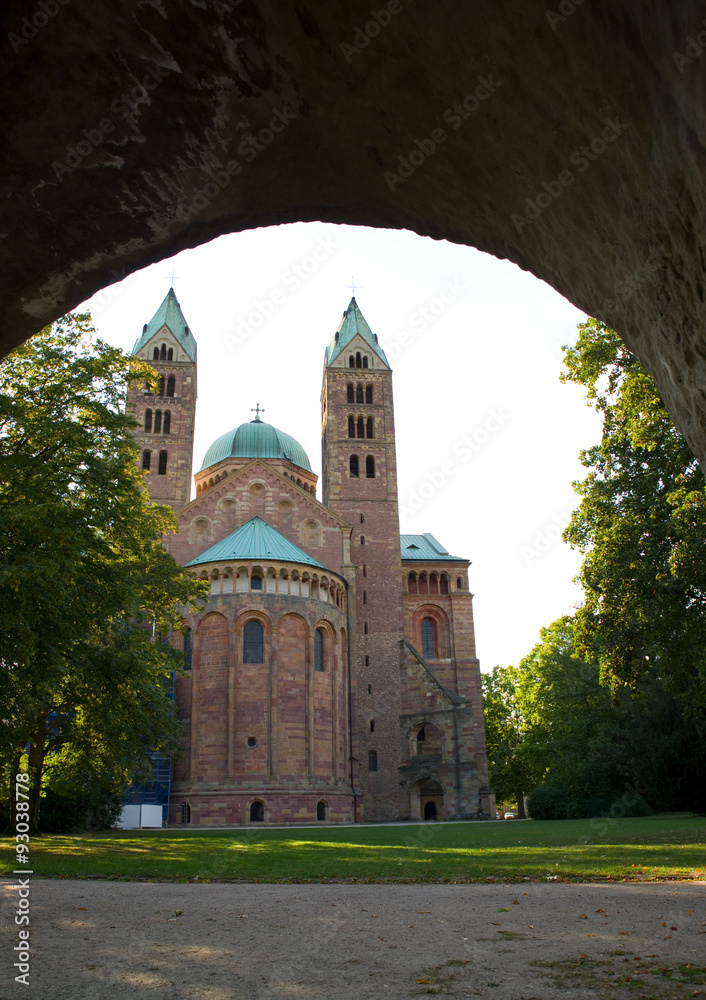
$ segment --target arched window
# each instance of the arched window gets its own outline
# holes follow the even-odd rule
[[[373,386],[370,384],[368,384],[365,389],[365,402],[369,404],[373,404]]]
[[[364,438],[364,420],[361,415],[357,420],[357,438]]]
[[[251,804],[249,814],[250,818],[250,822],[264,822],[264,804],[260,801],[256,800]]]
[[[374,438],[374,423],[372,417],[367,417],[367,432],[366,434],[367,438]]]
[[[162,344],[161,346],[160,353],[160,360],[166,360],[166,356],[167,350],[166,344]]]
[[[377,751],[373,750],[368,750],[368,768],[370,772],[377,771],[378,769],[378,758]]]
[[[150,382],[149,381],[145,381],[144,386],[144,394],[147,395],[152,395],[152,386]]]
[[[367,620],[365,623],[364,621],[364,634],[367,635],[369,634],[369,628]]]
[[[160,410],[156,410],[154,414],[154,433],[157,434],[161,433],[162,421],[162,414]]]
[[[350,369],[355,367],[355,359],[353,355],[349,356],[349,365]]]
[[[421,624],[422,648],[422,656],[426,659],[431,659],[435,658],[435,648],[434,625],[430,619],[424,619]]]
[[[191,811],[189,803],[182,803],[181,810],[181,824],[189,824],[191,819]]]
[[[348,438],[355,438],[355,419],[352,415],[348,417]]]
[[[418,591],[417,576],[415,572],[411,572],[408,577],[408,593],[417,595]]]
[[[356,385],[356,402],[361,403],[364,401],[363,392],[363,388],[361,384]]]
[[[146,409],[144,416],[144,431],[148,433],[152,430],[152,409]]]
[[[355,367],[357,368],[361,368],[362,366],[361,357],[361,353],[360,352],[356,352],[355,361]]]
[[[251,620],[245,626],[243,632],[243,663],[259,664],[264,662],[264,630],[262,625],[259,621]]]
[[[368,358],[367,356],[363,356],[362,363],[362,367],[366,369],[368,368]]]
[[[155,346],[153,350],[153,360],[159,360],[159,347]]]
[[[184,632],[183,647],[183,658],[184,668],[189,671],[192,667],[193,649],[193,638],[191,629],[186,629]]]
[[[326,803],[322,800],[317,803],[317,821],[325,821],[327,818],[327,808]]]
[[[424,742],[425,738],[425,729],[423,725],[418,732],[416,738],[418,744]]]
[[[365,537],[366,536],[362,535],[360,537],[360,544],[361,546],[365,545]]]
[[[169,410],[164,412],[163,419],[163,434],[169,434],[171,427],[171,414]]]
[[[352,403],[354,402],[354,386],[350,382],[347,386],[347,402]]]
[[[147,449],[143,451],[142,458],[142,469],[149,471],[151,464],[151,451]]]
[[[462,578],[457,578],[457,589],[463,589],[463,583]]]
[[[351,455],[349,462],[349,470],[350,478],[359,478],[359,460],[357,455]]]
[[[160,396],[164,396],[165,382],[164,376],[159,376],[158,381],[157,394]]]
[[[167,383],[167,396],[172,397],[175,395],[175,376],[169,376]]]
[[[262,591],[262,577],[258,575],[254,574],[251,577],[251,590],[256,591]],[[261,662],[260,660],[256,662]]]
[[[367,456],[366,461],[366,478],[375,478],[375,460],[373,456]]]
[[[446,573],[442,573],[440,579],[440,595],[449,595],[449,581],[448,577]]]
[[[363,563],[362,572],[364,578],[367,577],[367,565]]]
[[[363,524],[365,521],[365,517],[363,513],[360,513],[359,518],[360,523]]]
[[[317,671],[323,672],[324,668],[324,636],[321,629],[316,629],[314,637],[314,669]]]
[[[363,591],[363,604],[367,604],[367,592],[365,591]]]
[[[166,475],[167,471],[167,466],[168,454],[166,450],[159,451],[159,456],[158,475]]]
[[[167,353],[167,360],[172,362],[173,358],[173,348],[169,347]]]
[[[375,732],[375,720],[371,718],[370,723],[370,731],[371,733]]]

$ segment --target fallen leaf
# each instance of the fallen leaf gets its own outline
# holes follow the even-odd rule
[[[500,926],[500,923],[498,922],[492,922],[490,923],[494,926]]]
[[[581,959],[585,959],[589,957],[586,953],[581,953],[580,957]]]
[[[663,927],[666,927],[667,925],[665,921],[663,921],[662,924]]]
[[[582,913],[579,918],[580,919],[588,919],[587,915],[584,913]]]
[[[627,935],[630,933],[626,931],[620,931],[622,932],[618,932],[622,935]]]
[[[74,910],[86,910],[89,908],[82,906],[80,907],[73,907]]]
[[[517,899],[513,900],[513,905],[519,905],[519,901],[520,900]]]
[[[599,913],[603,913],[606,911],[602,908],[599,908],[594,912]]]
[[[678,929],[677,926],[670,926],[670,930],[676,930]]]
[[[416,980],[416,983],[421,984],[431,984],[434,982],[432,981],[433,980],[420,978]]]
[[[424,914],[431,913],[431,911],[417,911],[419,915],[420,914]]]
[[[370,914],[371,918],[378,918],[379,915],[375,914]]]

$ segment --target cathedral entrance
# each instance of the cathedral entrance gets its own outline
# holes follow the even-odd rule
[[[437,809],[436,805],[434,801],[427,801],[424,806],[424,820],[437,820]]]
[[[444,813],[444,789],[440,781],[435,778],[427,777],[419,780],[412,788],[410,794],[410,815],[412,819],[418,818],[428,821],[438,820]]]

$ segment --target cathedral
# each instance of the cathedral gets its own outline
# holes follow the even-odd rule
[[[191,498],[195,408],[197,393],[197,344],[171,288],[152,320],[144,326],[132,352],[156,369],[159,384],[132,385],[128,398],[149,496],[175,510],[179,530],[164,541],[178,563],[211,585],[208,604],[186,618],[172,641],[183,651],[185,671],[176,681],[175,699],[183,730],[184,752],[174,765],[168,823],[205,827],[495,817],[494,795],[488,786],[480,670],[476,652],[467,559],[450,554],[433,534],[399,535],[392,373],[381,344],[352,298],[325,353],[321,399],[322,465],[321,500],[317,499],[317,477],[302,446],[287,433],[256,417],[222,434],[208,449],[195,476],[195,500]]]

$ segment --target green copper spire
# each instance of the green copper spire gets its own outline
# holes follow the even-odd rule
[[[348,345],[356,335],[360,335],[376,356],[381,359],[388,368],[390,367],[384,352],[378,343],[377,336],[373,333],[358,306],[355,297],[352,297],[349,305],[344,314],[340,325],[333,339],[326,349],[326,366],[329,366]]]
[[[131,353],[136,354],[165,326],[170,330],[191,361],[196,361],[197,346],[194,338],[183,315],[180,305],[172,287],[150,322],[144,325],[141,335],[136,342]]]

